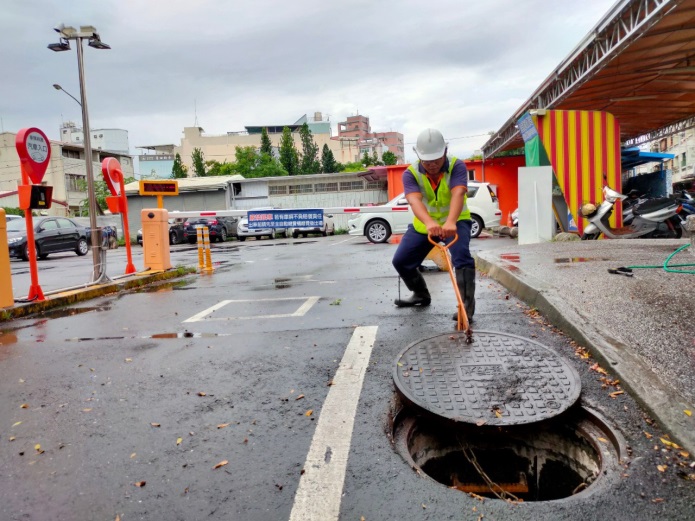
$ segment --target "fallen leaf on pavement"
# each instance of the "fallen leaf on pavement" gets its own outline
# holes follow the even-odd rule
[[[23,422],[19,421],[17,422],[16,422],[11,426],[14,427],[19,425]]]
[[[612,398],[614,398],[618,396],[619,395],[624,394],[624,391],[622,390],[618,390],[620,391],[617,391],[609,393],[609,396]]]
[[[305,416],[309,417],[310,416],[313,414],[313,411],[314,410],[310,409],[305,412]]]
[[[599,439],[597,440],[604,443],[608,443],[608,440],[604,438],[600,437],[596,439]]]
[[[223,460],[214,466],[213,469],[217,469],[228,464],[228,462],[227,460]]]
[[[645,431],[643,431],[647,439],[650,439],[654,436],[649,433]]]
[[[25,409],[29,407],[29,405],[25,403],[23,404],[21,404],[20,407],[21,408]]]
[[[115,521],[120,521],[120,517],[118,514],[115,519]]]
[[[140,482],[136,482],[133,484],[137,487],[144,487],[146,485],[146,481],[138,481]]]
[[[182,439],[181,437],[178,437],[176,441],[176,444],[177,446],[181,444],[183,440]]]
[[[684,410],[683,412],[688,416],[692,416],[692,411],[688,410]]]
[[[230,423],[225,423],[217,425],[217,429],[222,429],[230,425]]]
[[[13,436],[9,438],[10,443],[11,442],[15,440],[17,438]]]
[[[155,422],[151,423],[151,426],[156,427],[161,427],[161,424],[159,423],[153,423]]]
[[[657,465],[657,469],[661,472],[663,473],[669,467],[666,465]]]
[[[486,424],[486,420],[482,419],[479,419],[476,423],[477,426],[481,426],[485,424]]]
[[[92,408],[86,408],[81,411],[85,412],[89,412],[92,411]]]
[[[248,443],[248,438],[244,438],[243,442],[241,443],[246,444]]]
[[[591,366],[590,365],[590,370],[592,370],[604,375],[607,375],[607,371],[604,369],[600,367],[598,363],[596,363]]]
[[[197,395],[202,397],[206,396],[206,393],[201,391],[201,392],[196,393],[199,394]]]
[[[42,449],[40,444],[36,444],[34,447],[36,451],[40,454],[44,453],[44,450]]]
[[[299,400],[305,397],[305,395],[303,394],[301,394],[295,398],[295,401]]]
[[[676,449],[680,449],[681,447],[674,443],[670,441],[663,438],[660,438],[660,441],[665,445],[672,448]]]
[[[132,453],[130,456],[130,459],[132,459],[136,457],[136,453]]]
[[[652,503],[660,503],[664,501],[664,499],[662,498],[656,498],[652,500]]]
[[[684,451],[683,451],[679,453],[683,458],[689,458],[690,454],[688,452]]]

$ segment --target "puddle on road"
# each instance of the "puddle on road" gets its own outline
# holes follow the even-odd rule
[[[206,333],[183,331],[185,332],[159,333],[143,336],[116,336],[68,338],[66,342],[83,342],[90,341],[113,340],[136,339],[170,339],[193,338],[211,338],[231,336],[233,333]]]
[[[597,261],[608,261],[611,259],[605,258],[594,258],[576,257],[571,258],[558,258],[554,259],[554,263],[577,263]]]
[[[17,342],[17,336],[16,334],[12,332],[7,331],[9,332],[0,331],[0,346],[7,346],[13,344]]]
[[[93,307],[64,308],[46,311],[41,313],[41,317],[53,319],[54,318],[61,318],[78,315],[91,312],[98,312],[107,311],[111,310],[111,306],[97,306]]]
[[[190,279],[179,280],[172,282],[168,282],[156,285],[139,288],[134,292],[139,293],[154,293],[167,292],[175,290],[180,290],[195,289],[187,286],[192,285],[196,280],[192,278],[188,278]]]

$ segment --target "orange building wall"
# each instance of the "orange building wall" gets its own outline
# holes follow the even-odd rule
[[[501,225],[507,225],[510,214],[518,207],[518,168],[525,166],[525,156],[507,156],[509,157],[494,158],[485,160],[484,165],[484,176],[483,173],[483,160],[466,160],[465,162],[469,171],[474,169],[475,173],[475,180],[481,182],[486,182],[496,186],[496,191],[502,216]]]

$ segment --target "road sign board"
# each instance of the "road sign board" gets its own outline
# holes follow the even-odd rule
[[[32,127],[22,129],[17,133],[15,145],[22,165],[23,170],[34,184],[40,184],[44,176],[49,163],[51,152],[50,142],[44,132],[37,128]]]
[[[113,158],[105,158],[102,162],[102,173],[105,181],[110,191],[113,196],[120,196],[121,190],[121,181],[123,177],[121,166],[117,159]]]

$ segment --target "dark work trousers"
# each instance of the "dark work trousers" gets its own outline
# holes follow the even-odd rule
[[[429,241],[427,234],[418,233],[411,223],[403,236],[392,261],[394,267],[403,280],[410,280],[433,247]],[[471,220],[458,220],[457,225],[458,240],[450,248],[451,257],[454,268],[475,268],[475,262],[470,253],[469,247],[471,230]],[[454,238],[449,238],[444,241],[448,245]],[[437,241],[437,237],[432,239]]]

